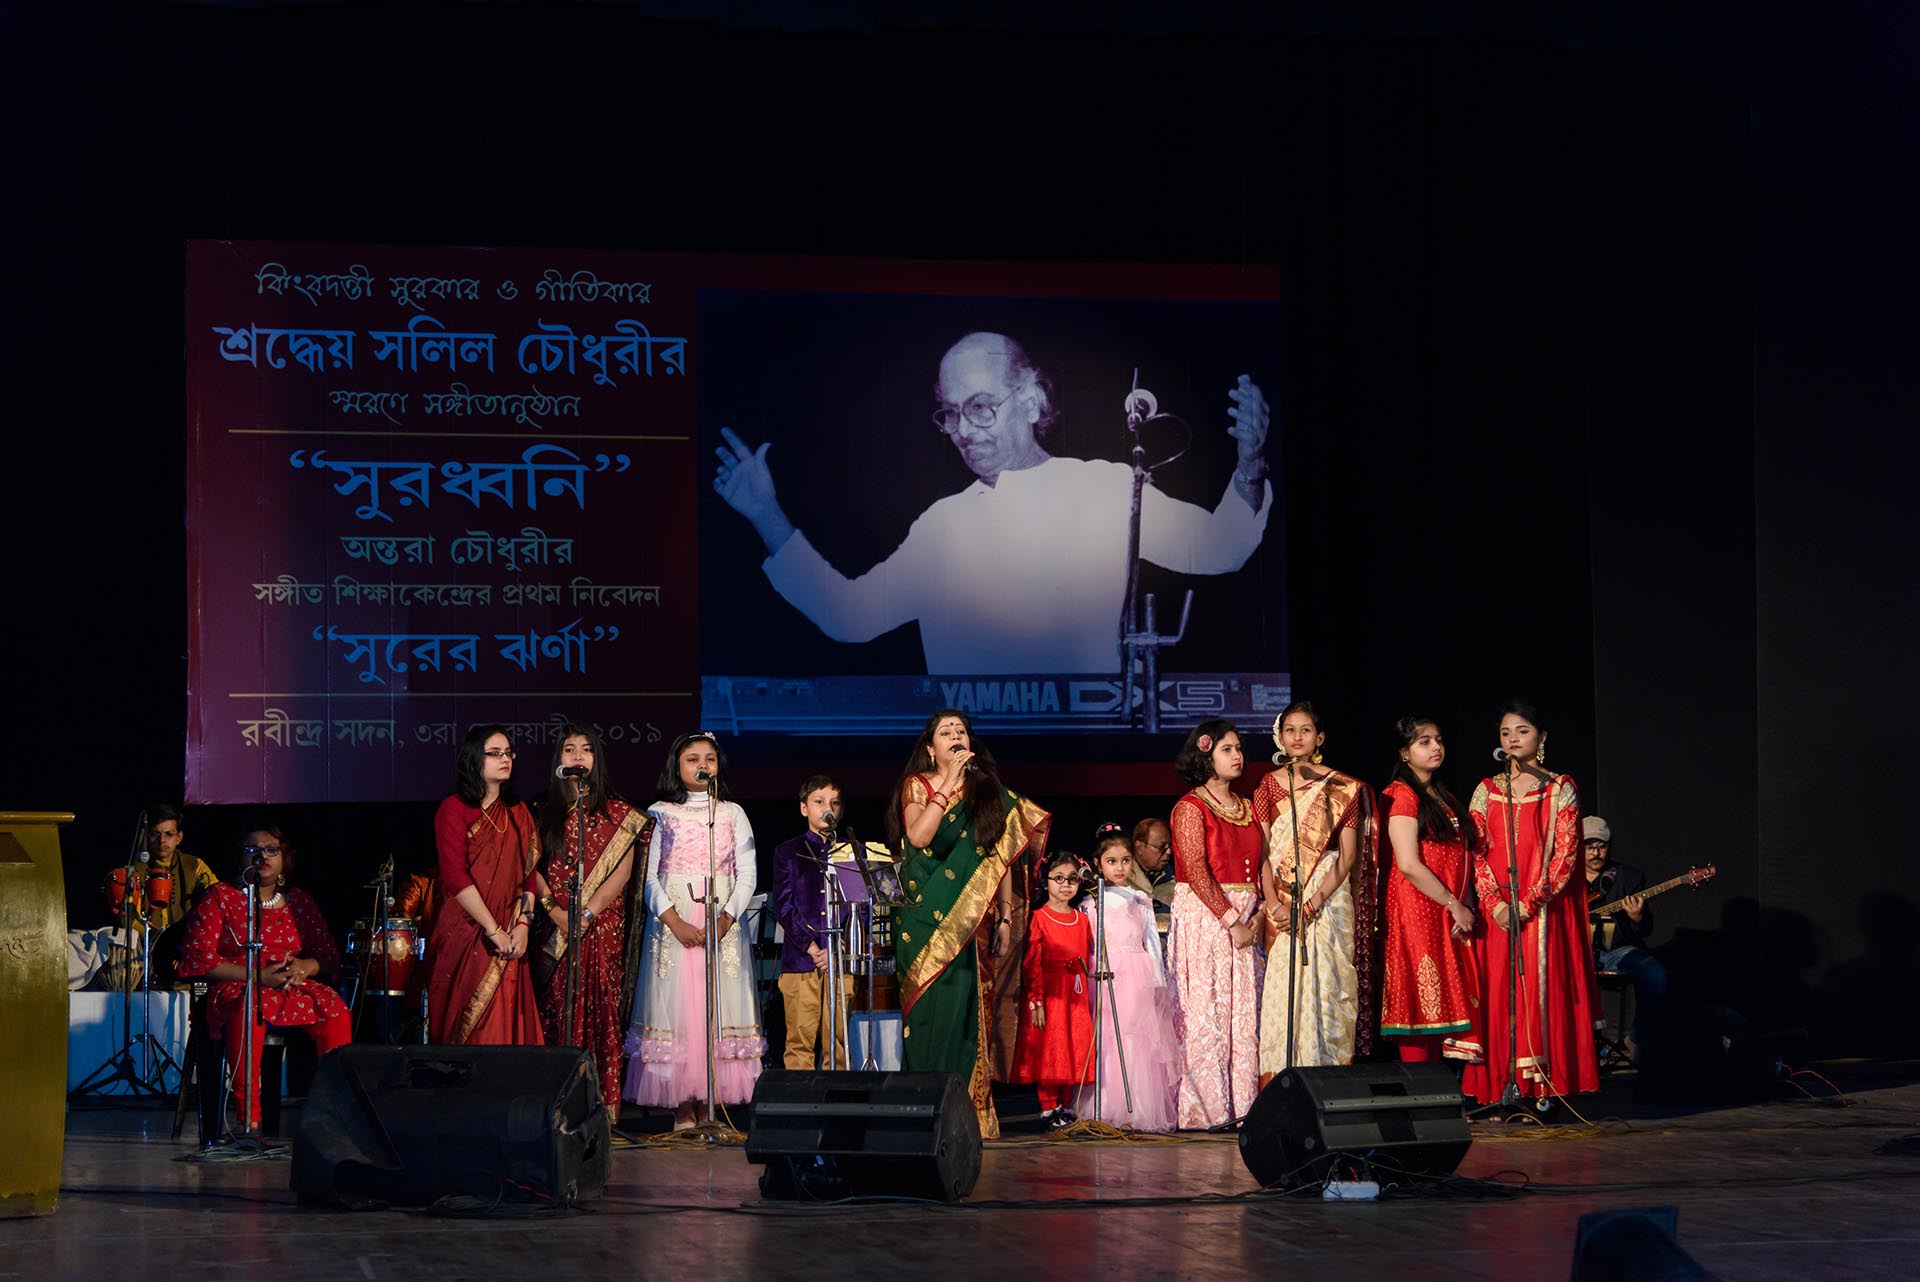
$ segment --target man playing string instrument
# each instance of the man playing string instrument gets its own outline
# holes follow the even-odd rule
[[[1620,910],[1605,917],[1592,917],[1596,971],[1624,974],[1635,987],[1634,1024],[1625,1041],[1628,1056],[1638,1063],[1649,1011],[1665,992],[1669,978],[1663,964],[1645,947],[1652,930],[1652,914],[1642,894],[1648,882],[1642,870],[1612,860],[1610,825],[1598,815],[1584,818],[1582,852],[1588,886],[1588,903],[1598,908],[1619,900]]]

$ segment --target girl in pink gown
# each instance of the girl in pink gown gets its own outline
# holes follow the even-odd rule
[[[1081,1090],[1076,1108],[1080,1116],[1142,1131],[1172,1131],[1175,1127],[1180,1051],[1173,1029],[1172,996],[1167,984],[1151,897],[1130,885],[1132,858],[1128,833],[1117,824],[1108,824],[1099,829],[1094,857],[1101,879],[1099,892],[1104,900],[1105,969],[1112,971],[1112,1003],[1106,1000],[1104,987],[1100,991],[1102,1089],[1097,1110],[1092,1086]],[[1090,904],[1083,911],[1097,920],[1097,906]],[[1123,1081],[1121,1051],[1126,1057]]]

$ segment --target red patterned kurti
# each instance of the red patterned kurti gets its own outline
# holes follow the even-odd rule
[[[1478,974],[1471,941],[1453,936],[1449,911],[1416,888],[1395,866],[1390,870],[1385,900],[1386,935],[1383,964],[1381,1031],[1391,1037],[1446,1037],[1445,1053],[1454,1058],[1474,1057],[1479,1000]],[[1420,860],[1453,896],[1464,899],[1472,873],[1464,838],[1439,842],[1422,833],[1419,843]],[[1418,798],[1405,782],[1396,780],[1385,789],[1389,825],[1395,817],[1418,818]]]
[[[1463,1091],[1483,1101],[1497,1100],[1515,1074],[1509,1060],[1509,1041],[1513,1041],[1522,1092],[1534,1096],[1598,1091],[1599,1077],[1593,1030],[1598,1001],[1588,931],[1585,878],[1580,871],[1580,820],[1577,789],[1569,776],[1552,774],[1552,786],[1519,795],[1510,813],[1505,778],[1483,779],[1468,806],[1482,843],[1473,868],[1485,924],[1480,942],[1485,1017],[1483,1023],[1485,1063],[1468,1067],[1463,1077]],[[1530,918],[1520,931],[1522,967],[1510,1030],[1509,935],[1493,922],[1493,905],[1507,896],[1510,840],[1517,868],[1521,906]],[[1546,976],[1544,1015],[1538,979]]]
[[[600,1076],[602,1103],[617,1113],[622,1077],[624,1036],[629,1013],[621,1004],[625,952],[626,894],[623,887],[582,929],[572,1043],[592,1052]],[[633,807],[615,797],[588,819],[581,879],[584,888],[616,875],[615,867],[601,871],[599,862],[619,835],[617,859],[626,861],[630,878],[633,861],[645,857],[646,837],[620,831]],[[564,851],[546,851],[541,872],[559,909],[569,907],[573,857],[580,839],[578,814],[570,814],[566,822]],[[540,1001],[540,1018],[547,1043],[558,1046],[567,1044],[562,1035],[569,962],[562,956]],[[590,891],[585,898],[590,904],[597,896]]]
[[[1063,919],[1057,910],[1045,904],[1032,914],[1022,968],[1025,1001],[1044,1003],[1046,1027],[1034,1028],[1030,1015],[1021,1022],[1011,1080],[1049,1085],[1077,1085],[1093,1080],[1093,1034],[1089,972],[1093,939],[1089,919],[1083,914],[1069,909],[1070,920]]]
[[[233,885],[215,884],[202,897],[190,918],[178,973],[185,978],[205,975],[220,963],[246,965],[247,907],[245,891]],[[287,958],[310,957],[319,962],[323,974],[337,969],[340,953],[314,901],[303,890],[288,888],[281,905],[260,912],[261,963],[263,967]],[[278,989],[262,985],[257,996],[263,1021],[273,1027],[300,1027],[322,1024],[337,1016],[345,1017],[348,1010],[336,991],[323,981],[307,980]],[[245,983],[241,980],[218,980],[210,985],[206,1008],[207,1027],[222,1037],[231,1017],[243,1006]]]

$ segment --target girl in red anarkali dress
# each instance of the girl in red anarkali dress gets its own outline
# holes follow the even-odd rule
[[[1018,1030],[1012,1080],[1037,1083],[1040,1103],[1048,1122],[1058,1128],[1076,1119],[1063,1102],[1062,1087],[1078,1087],[1093,1079],[1093,1031],[1089,970],[1093,939],[1090,920],[1071,906],[1080,889],[1079,860],[1062,851],[1051,857],[1045,866],[1047,901],[1031,917],[1022,970],[1028,1016]]]
[[[1542,1097],[1599,1090],[1594,1014],[1599,1005],[1589,936],[1585,877],[1581,874],[1579,802],[1573,779],[1541,769],[1545,738],[1532,707],[1517,701],[1506,708],[1500,725],[1501,745],[1512,765],[1511,772],[1482,780],[1468,805],[1479,837],[1474,876],[1488,925],[1480,942],[1484,1006],[1484,1061],[1463,1074],[1462,1091],[1485,1103],[1498,1100],[1512,1081],[1524,1096]],[[1511,985],[1509,862],[1517,868],[1520,968],[1518,986]]]
[[[254,867],[263,898],[259,915],[260,975],[256,1020],[252,1029],[254,1089],[245,1096],[252,1103],[249,1125],[259,1124],[259,1068],[267,1027],[306,1030],[320,1055],[351,1040],[351,1018],[344,1002],[330,985],[313,980],[338,969],[339,952],[318,908],[305,891],[284,886],[289,850],[279,829],[263,828],[248,832],[241,848],[243,863]],[[218,883],[205,892],[189,920],[178,971],[182,977],[206,977],[210,982],[204,1017],[215,1038],[224,1041],[226,1057],[237,1082],[244,1062],[247,917],[247,889]]]
[[[1428,1062],[1440,1057],[1470,1060],[1478,1058],[1479,974],[1471,943],[1476,917],[1463,903],[1471,876],[1467,831],[1456,799],[1433,775],[1445,758],[1439,726],[1426,718],[1406,718],[1396,724],[1402,759],[1383,795],[1392,860],[1384,902],[1386,926],[1380,1032],[1395,1039],[1402,1062]]]

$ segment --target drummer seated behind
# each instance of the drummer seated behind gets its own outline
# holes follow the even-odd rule
[[[212,869],[204,862],[181,848],[184,832],[182,811],[170,803],[159,803],[148,808],[145,841],[148,859],[137,875],[140,894],[148,906],[148,926],[154,933],[153,957],[157,983],[190,988],[191,980],[171,980],[185,923],[208,889],[220,883]],[[171,876],[171,897],[164,906],[154,906],[146,890],[147,880],[163,870]],[[142,929],[136,916],[133,929]]]
[[[827,816],[841,813],[841,794],[831,778],[823,774],[809,777],[799,791],[799,810],[808,827],[802,834],[774,848],[772,906],[783,935],[779,987],[784,1004],[787,1029],[783,1063],[788,1070],[812,1070],[819,1066],[818,1047],[823,1038],[824,976],[829,964],[828,938],[821,933],[829,925],[826,883],[829,843]],[[833,1067],[848,1068],[845,1040],[845,1016],[854,990],[851,973],[843,973],[840,1023],[833,1036]],[[845,925],[846,909],[840,910],[840,925]]]

